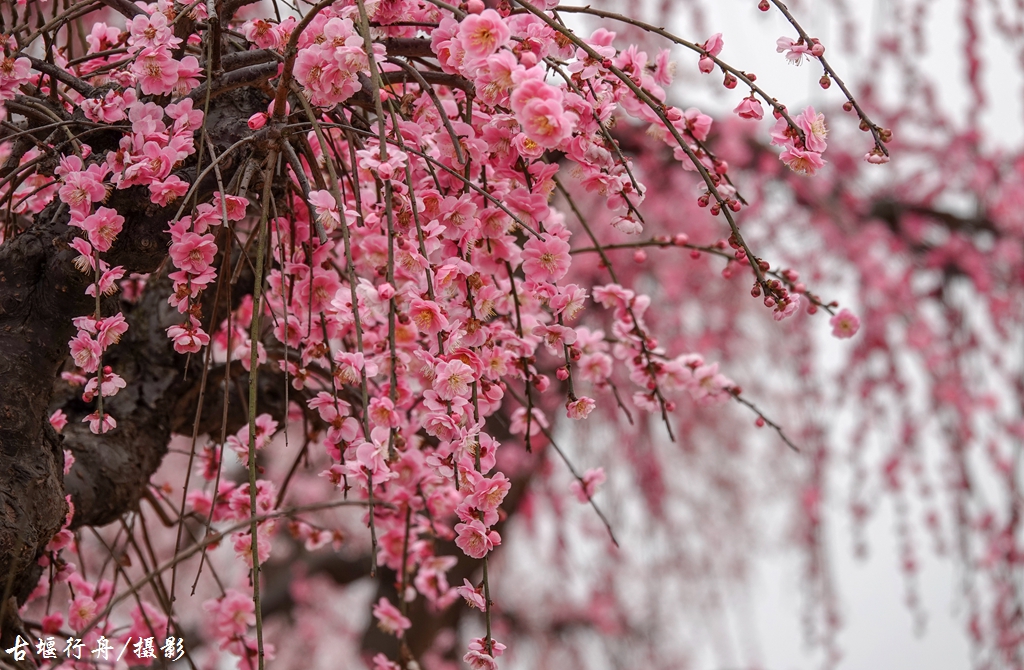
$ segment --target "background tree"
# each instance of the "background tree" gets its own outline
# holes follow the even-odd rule
[[[917,65],[926,37],[926,4],[894,2],[895,23],[868,37],[871,78],[848,86],[817,41],[779,1],[742,4],[787,19],[775,57],[820,70],[830,109],[789,109],[728,54],[728,36],[703,29],[700,3],[665,4],[652,24],[635,11],[524,2],[375,1],[134,3],[126,0],[22,1],[1,7],[0,134],[0,460],[0,575],[4,575],[0,640],[13,667],[48,663],[44,641],[56,641],[56,660],[94,666],[103,639],[130,664],[264,665],[402,667],[687,667],[698,644],[692,617],[721,614],[727,590],[746,579],[758,549],[769,544],[764,505],[781,499],[789,513],[787,533],[804,555],[808,634],[838,663],[841,611],[824,536],[834,471],[852,468],[849,507],[863,548],[863,525],[884,500],[894,503],[908,608],[922,618],[915,584],[925,538],[963,569],[964,623],[977,667],[1020,667],[1023,626],[1020,593],[1021,308],[1024,162],[987,142],[976,112],[956,122]],[[985,105],[979,24],[1019,40],[1022,9],[963,7],[968,83],[975,111]],[[717,120],[686,103],[693,87],[672,85],[676,76],[721,78],[732,112]],[[684,7],[701,35],[691,40],[659,27]],[[856,51],[855,14],[837,0],[839,10]]]

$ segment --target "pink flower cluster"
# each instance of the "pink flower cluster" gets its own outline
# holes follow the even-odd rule
[[[827,148],[826,140],[828,133],[823,114],[817,113],[813,107],[809,107],[793,119],[796,125],[795,129],[784,116],[779,115],[771,134],[771,144],[784,147],[779,159],[795,172],[806,175],[813,175],[826,164],[820,154]]]
[[[130,70],[144,95],[162,95],[173,94],[184,96],[197,86],[200,69],[198,60],[190,55],[175,59],[172,52],[182,41],[174,36],[173,27],[163,11],[154,11],[149,15],[142,15],[126,21],[128,33],[128,53],[134,57]]]
[[[171,236],[170,258],[176,270],[168,275],[173,282],[173,292],[167,301],[181,313],[186,314],[186,321],[167,329],[168,336],[173,340],[175,350],[179,353],[196,353],[211,340],[201,326],[199,319],[201,312],[198,297],[216,277],[216,272],[212,265],[218,249],[215,236],[206,231],[228,221],[240,221],[245,217],[248,200],[238,196],[223,196],[217,191],[211,203],[201,203],[195,209],[195,214],[171,222],[168,231]]]
[[[358,14],[355,5],[338,10],[328,9],[318,14],[300,35],[294,73],[296,80],[303,86],[307,96],[312,104],[326,107],[344,102],[360,89],[359,74],[368,75],[369,66],[363,38],[354,30],[353,17],[358,21]],[[281,41],[289,30],[288,24],[266,29],[263,40],[283,46]],[[386,54],[382,44],[374,44],[374,56],[379,62]],[[262,29],[254,25],[250,30],[254,33]]]

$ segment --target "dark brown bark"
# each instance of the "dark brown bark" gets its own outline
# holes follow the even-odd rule
[[[80,232],[68,225],[69,215],[57,201],[37,216],[27,230],[0,245],[0,509],[0,577],[5,578],[12,594],[22,601],[38,580],[35,561],[51,537],[60,529],[66,513],[65,492],[71,493],[76,507],[75,526],[105,524],[134,507],[164,455],[176,412],[184,409],[169,400],[188,396],[199,375],[194,373],[183,383],[184,358],[173,354],[163,329],[180,319],[154,292],[128,311],[131,327],[124,341],[110,350],[108,360],[129,384],[118,396],[108,399],[106,409],[118,419],[118,428],[104,436],[91,435],[85,425],[73,420],[62,441],[47,422],[55,383],[68,357],[68,340],[75,334],[72,318],[93,313],[96,303],[84,293],[92,278],[80,273],[72,261],[78,254],[68,244]],[[110,265],[122,265],[128,273],[151,273],[166,259],[169,236],[164,232],[177,207],[160,208],[150,203],[147,190],[138,187],[114,192],[107,204],[125,217],[125,225],[113,248],[103,256]],[[266,100],[253,92],[237,91],[214,100],[207,121],[209,135],[218,154],[249,132],[245,122],[249,114],[266,107]],[[93,150],[103,153],[120,138],[119,131],[93,137]],[[63,475],[64,447],[75,453],[76,462],[65,483]],[[238,155],[224,159],[221,172],[229,176],[242,160]],[[199,196],[206,197],[216,186],[212,178],[201,184]],[[185,180],[195,180],[195,168],[187,165],[177,172]],[[118,307],[107,304],[104,314],[111,315]],[[92,409],[75,412],[78,419]]]

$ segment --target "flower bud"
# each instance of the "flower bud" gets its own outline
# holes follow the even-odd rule
[[[252,115],[248,120],[248,125],[250,129],[257,130],[263,127],[266,123],[268,119],[268,114],[261,112]]]

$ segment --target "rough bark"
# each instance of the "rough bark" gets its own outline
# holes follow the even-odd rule
[[[168,399],[188,395],[179,382],[185,358],[173,355],[163,331],[175,316],[144,300],[131,314],[132,325],[124,343],[108,353],[130,386],[106,403],[118,420],[118,428],[104,436],[94,436],[79,422],[69,425],[63,442],[47,421],[55,383],[68,356],[68,342],[75,332],[71,318],[93,313],[96,304],[84,292],[92,279],[78,271],[72,260],[78,255],[68,244],[80,232],[68,225],[69,213],[57,201],[38,215],[28,229],[0,245],[0,572],[10,593],[22,601],[38,580],[35,562],[50,538],[60,529],[66,513],[63,448],[70,448],[77,460],[66,482],[76,506],[75,525],[107,523],[134,506],[165,453],[175,411],[182,410]],[[169,236],[164,232],[177,207],[161,208],[150,203],[146,189],[134,188],[114,192],[107,204],[125,217],[124,229],[104,260],[124,267],[127,273],[151,273],[166,259]],[[251,113],[266,107],[266,100],[252,91],[235,91],[213,99],[207,121],[208,133],[218,154],[249,132],[245,121]],[[94,152],[116,148],[119,131],[91,135]],[[220,165],[228,179],[242,157],[232,155]],[[176,174],[189,181],[196,179],[195,168],[186,164]],[[200,185],[200,198],[209,194],[216,187],[212,176]]]

